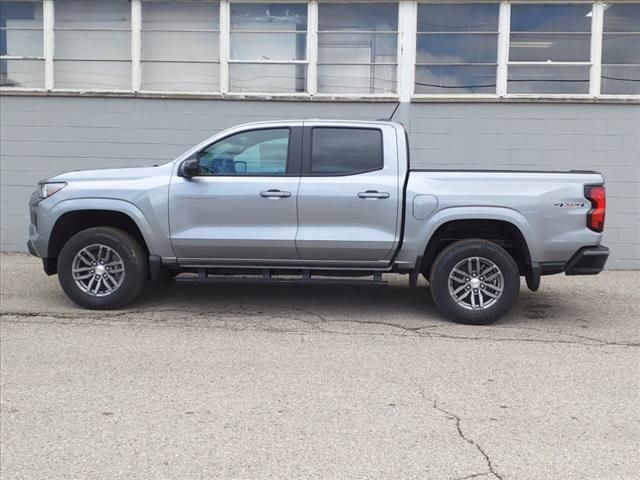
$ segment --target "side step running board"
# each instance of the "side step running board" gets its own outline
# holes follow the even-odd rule
[[[282,277],[273,276],[270,269],[264,269],[261,275],[220,275],[210,272],[204,268],[200,268],[197,275],[180,276],[175,279],[176,283],[187,283],[192,284],[196,283],[231,284],[251,284],[258,285],[273,284],[296,285],[368,285],[376,285],[383,286],[388,285],[386,281],[382,280],[382,272],[371,272],[372,278],[367,280],[359,278],[336,278],[312,277],[312,270],[303,270],[297,274],[293,272],[289,275]]]

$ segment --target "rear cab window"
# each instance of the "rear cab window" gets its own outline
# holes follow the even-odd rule
[[[330,176],[350,175],[375,171],[383,168],[383,153],[382,130],[370,128],[324,127],[313,127],[311,135],[311,148],[310,175]]]

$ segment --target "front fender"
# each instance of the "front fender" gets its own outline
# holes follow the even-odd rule
[[[89,210],[96,210],[113,211],[127,215],[136,224],[144,239],[151,255],[157,255],[163,257],[174,257],[169,238],[158,233],[165,230],[153,220],[150,221],[136,205],[125,200],[98,198],[75,198],[61,201],[42,212],[39,216],[38,230],[40,235],[45,238],[50,238],[53,228],[62,215],[76,211]]]

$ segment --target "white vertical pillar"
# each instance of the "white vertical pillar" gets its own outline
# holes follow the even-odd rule
[[[496,83],[497,83],[496,93],[500,96],[505,96],[507,93],[508,75],[509,42],[510,32],[511,4],[506,1],[500,2],[499,19],[498,50],[497,60],[498,62]]]
[[[590,85],[589,92],[591,96],[599,96],[601,92],[602,53],[603,34],[604,14],[604,5],[602,1],[598,1],[592,5],[591,18],[592,16],[591,37],[591,56]]]
[[[308,5],[307,22],[307,59],[308,63],[307,76],[307,90],[310,96],[317,94],[317,72],[318,50],[318,4],[317,0],[311,0]]]
[[[131,0],[131,87],[134,92],[141,90],[141,36],[142,14],[141,0]]]
[[[220,90],[223,95],[229,92],[229,64],[230,42],[230,7],[229,0],[221,0],[220,5],[220,24],[219,28],[220,64],[219,70],[220,80]]]
[[[54,0],[44,0],[43,5],[43,48],[45,75],[45,90],[52,90],[54,87],[54,43],[55,39],[54,34]]]
[[[410,103],[414,92],[415,82],[415,73],[417,30],[417,2],[414,0],[402,0],[399,2],[398,39],[398,68],[397,72],[398,84],[398,93],[400,102],[406,103]]]

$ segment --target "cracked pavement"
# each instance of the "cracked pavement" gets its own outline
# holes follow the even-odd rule
[[[38,260],[25,254],[2,254],[0,311],[0,475],[3,479],[82,478],[212,478],[231,479],[294,478],[503,479],[633,479],[640,468],[640,272],[607,272],[595,277],[545,277],[537,294],[523,288],[513,313],[490,327],[452,325],[439,316],[424,283],[410,290],[405,277],[391,276],[389,287],[254,286],[246,285],[171,285],[151,288],[130,309],[112,312],[92,312],[79,309],[62,294],[55,277],[45,277]]]

